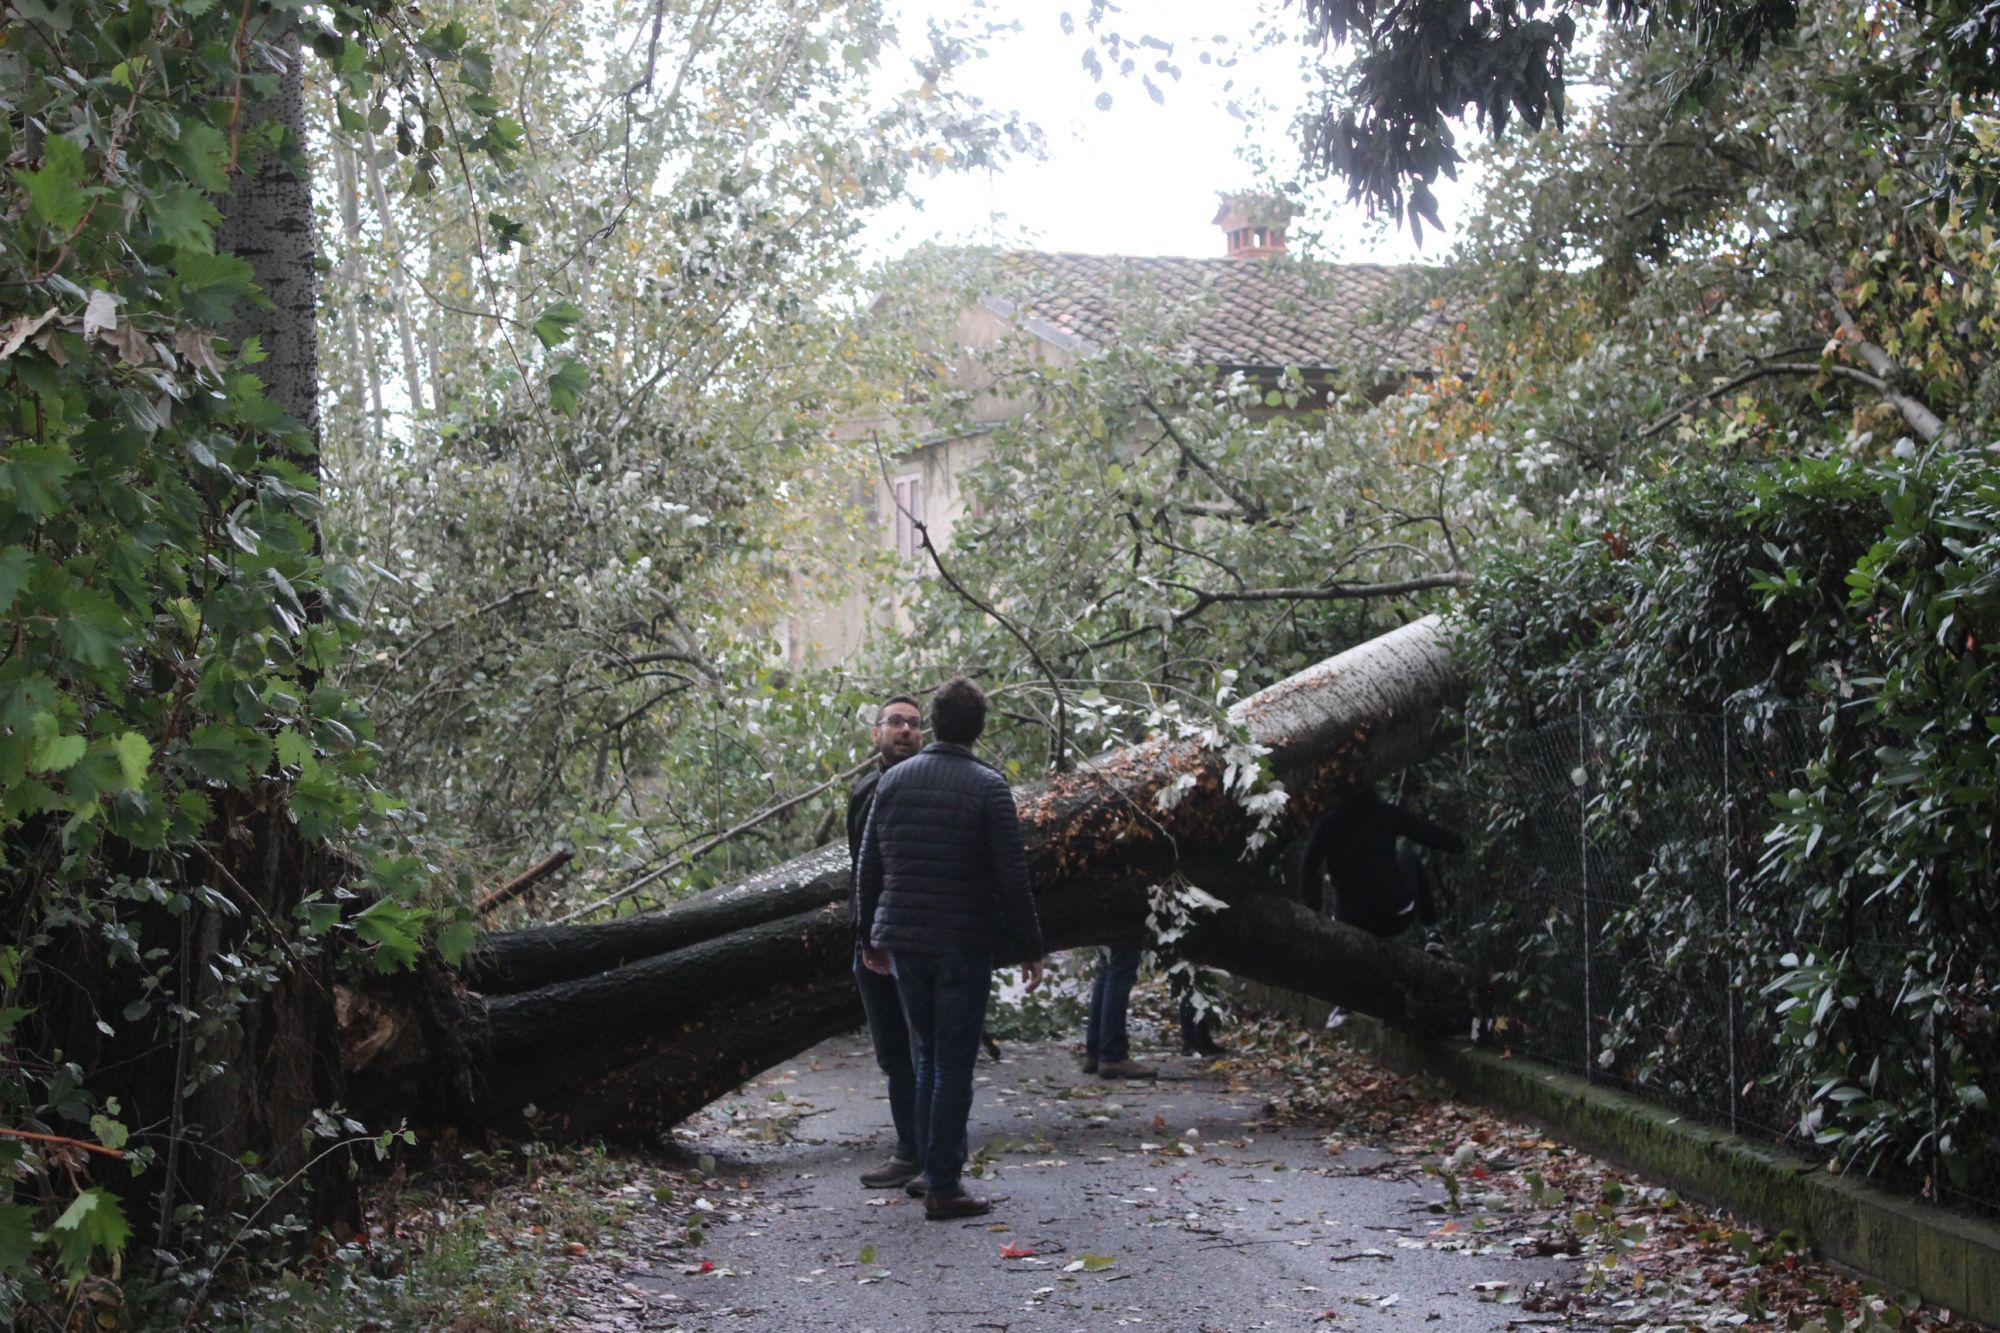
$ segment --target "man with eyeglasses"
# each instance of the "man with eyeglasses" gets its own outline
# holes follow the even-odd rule
[[[889,1160],[862,1173],[861,1183],[872,1190],[904,1187],[922,1173],[914,1122],[915,1076],[907,1024],[894,979],[869,970],[862,962],[862,940],[856,939],[853,966],[878,1066],[887,1079],[891,1116],[896,1135],[896,1148]],[[897,694],[879,704],[870,735],[878,760],[854,785],[847,807],[846,827],[853,867],[859,867],[861,844],[879,779],[889,768],[917,753],[922,744],[922,716],[919,704],[912,696]]]

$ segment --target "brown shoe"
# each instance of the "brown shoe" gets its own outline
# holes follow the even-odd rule
[[[860,1179],[864,1187],[872,1189],[891,1189],[900,1187],[921,1176],[922,1170],[921,1164],[893,1157],[888,1161],[861,1174]]]
[[[1100,1063],[1097,1057],[1091,1056],[1085,1056],[1080,1061],[1081,1071],[1085,1074],[1093,1074],[1098,1072]]]
[[[906,1196],[915,1199],[923,1199],[927,1193],[927,1188],[919,1168],[919,1173],[902,1186],[903,1191]]]
[[[992,1205],[988,1200],[962,1192],[942,1195],[927,1192],[924,1199],[925,1218],[930,1221],[947,1221],[981,1216],[990,1213]]]
[[[1158,1078],[1158,1071],[1154,1068],[1129,1059],[1118,1061],[1108,1061],[1100,1063],[1096,1072],[1100,1078],[1108,1080],[1149,1080]]]

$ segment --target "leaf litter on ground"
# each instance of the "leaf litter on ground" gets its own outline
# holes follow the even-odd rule
[[[1467,1298],[1520,1307],[1521,1325],[1571,1322],[1630,1330],[1780,1328],[1802,1333],[1927,1333],[1976,1327],[1818,1261],[1790,1233],[1771,1234],[1682,1199],[1530,1127],[1453,1098],[1433,1079],[1397,1075],[1324,1032],[1302,1032],[1291,1019],[1249,1018],[1232,1029],[1234,1052],[1208,1066],[1233,1094],[1262,1099],[1256,1119],[1268,1125],[1310,1128],[1325,1149],[1326,1165],[1307,1169],[1330,1176],[1360,1174],[1442,1185],[1445,1198],[1427,1203],[1431,1223],[1396,1232],[1395,1246],[1579,1259],[1580,1275],[1572,1282],[1488,1279],[1468,1284]],[[575,1151],[550,1155],[531,1172],[487,1186],[479,1218],[500,1247],[532,1251],[544,1266],[528,1303],[610,1319],[635,1298],[624,1271],[650,1257],[710,1279],[729,1277],[753,1301],[760,1281],[833,1282],[832,1269],[865,1286],[891,1277],[865,1246],[857,1259],[778,1278],[720,1266],[700,1256],[710,1227],[758,1227],[786,1205],[743,1178],[725,1181],[708,1153],[692,1167],[645,1157]],[[764,1120],[796,1117],[807,1105],[790,1095],[761,1103],[771,1118],[713,1107],[721,1133],[743,1139],[783,1139],[790,1127],[765,1128]],[[1067,1281],[1122,1265],[1116,1257],[1083,1252],[1052,1263],[1029,1246],[999,1243],[1001,1269],[1047,1263]],[[447,1200],[409,1206],[402,1207],[376,1221],[377,1234],[419,1234],[456,1214]],[[1160,1138],[1136,1145],[1143,1157],[1173,1157],[1192,1143],[1154,1115],[1140,1128]],[[1099,1115],[1122,1111],[1098,1088],[1081,1085],[1039,1103],[1052,1116],[1074,1099]],[[1382,1245],[1327,1256],[1333,1264],[1394,1262]],[[1044,1151],[1041,1134],[995,1145],[989,1154]],[[1387,1158],[1377,1166],[1348,1167],[1342,1157],[1364,1147]],[[1393,1307],[1400,1294],[1383,1290],[1355,1297],[1377,1311]],[[1172,1022],[1165,997],[1146,995],[1154,1021]],[[1199,1218],[1181,1223],[1196,1234],[1211,1234]],[[524,1309],[514,1327],[540,1327]],[[869,1200],[870,1204],[901,1207],[901,1198]],[[1249,1148],[1248,1136],[1215,1147]],[[671,1305],[679,1297],[654,1293],[648,1298]]]

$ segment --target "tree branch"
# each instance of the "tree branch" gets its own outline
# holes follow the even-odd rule
[[[70,1137],[9,1128],[0,1127],[0,1135],[19,1139],[72,1147],[122,1160],[128,1156],[126,1152],[95,1143]]]
[[[1818,374],[1827,368],[1817,363],[1812,364],[1768,360],[1756,362],[1741,372],[1701,393],[1685,400],[1669,412],[1641,429],[1631,437],[1634,442],[1644,441],[1662,432],[1710,403],[1732,391],[1758,379],[1779,374]],[[1809,349],[1793,348],[1777,356],[1795,355]]]
[[[1270,588],[1220,592],[1160,579],[1161,583],[1194,595],[1195,603],[1172,614],[1169,628],[1188,623],[1211,606],[1223,603],[1252,603],[1351,600],[1406,595],[1414,592],[1442,589],[1463,589],[1471,584],[1471,576],[1461,570],[1442,574],[1421,576],[1390,583],[1366,584],[1335,583],[1316,588]],[[1079,654],[1097,653],[1162,629],[1158,624],[1144,624],[1080,646]]]
[[[1067,698],[1056,676],[1030,638],[1008,618],[969,592],[948,570],[930,536],[927,525],[904,506],[891,483],[889,490],[893,503],[920,536],[923,547],[938,575],[954,593],[1006,629],[1027,652],[1049,685],[1056,698],[1056,726],[1052,749],[1052,765],[1056,772],[1067,772],[1070,768],[1067,747]],[[885,457],[878,438],[873,443],[884,482],[890,481]]]
[[[424,632],[403,649],[391,662],[388,669],[371,690],[364,703],[372,702],[375,696],[387,681],[389,673],[395,671],[423,644],[465,622],[497,611],[539,590],[539,585],[530,585],[515,590],[493,601],[463,613]]]
[[[1264,522],[1269,520],[1268,510],[1233,484],[1197,454],[1175,423],[1149,395],[1140,400],[1152,414],[1175,445],[1183,461],[1198,471],[1241,509],[1243,516],[1254,522]]]
[[[1174,614],[1176,623],[1192,617],[1208,605],[1220,603],[1241,603],[1354,600],[1401,595],[1435,589],[1463,589],[1471,584],[1471,576],[1462,570],[1444,574],[1420,576],[1392,583],[1362,584],[1333,584],[1317,588],[1273,588],[1217,591],[1170,583],[1196,597],[1195,605]]]
[[[1892,385],[1900,369],[1887,351],[1863,336],[1853,318],[1836,293],[1829,292],[1829,299],[1844,341],[1851,344],[1876,375],[1881,377],[1880,389],[1886,401],[1895,407],[1907,425],[1927,443],[1951,443],[1949,432],[1944,423],[1927,405],[1894,389]]]
[[[575,909],[555,919],[551,925],[563,925],[600,911],[630,897],[641,889],[720,846],[780,815],[786,813],[838,783],[856,777],[878,758],[872,753],[868,758],[802,793],[761,811],[731,828],[720,832],[693,850],[675,855],[665,863],[603,898]]]
[[[483,916],[512,900],[527,889],[566,865],[573,857],[573,851],[566,848],[552,853],[504,884],[489,892],[477,902],[476,911]]]

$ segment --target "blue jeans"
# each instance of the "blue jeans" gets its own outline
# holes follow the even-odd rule
[[[888,1100],[896,1136],[895,1159],[907,1162],[919,1162],[914,1110],[915,1078],[908,1027],[894,978],[871,972],[862,965],[858,947],[855,954],[854,971],[878,1067],[887,1079]]]
[[[1130,993],[1135,982],[1142,954],[1139,946],[1109,946],[1102,954],[1093,986],[1085,1031],[1085,1056],[1106,1063],[1123,1062],[1130,1055],[1127,1019]]]
[[[961,1193],[960,1175],[967,1156],[966,1132],[972,1100],[974,1073],[991,979],[991,952],[935,954],[894,953],[893,972],[908,1025],[915,1070],[914,1123],[927,1191],[938,1196]]]

